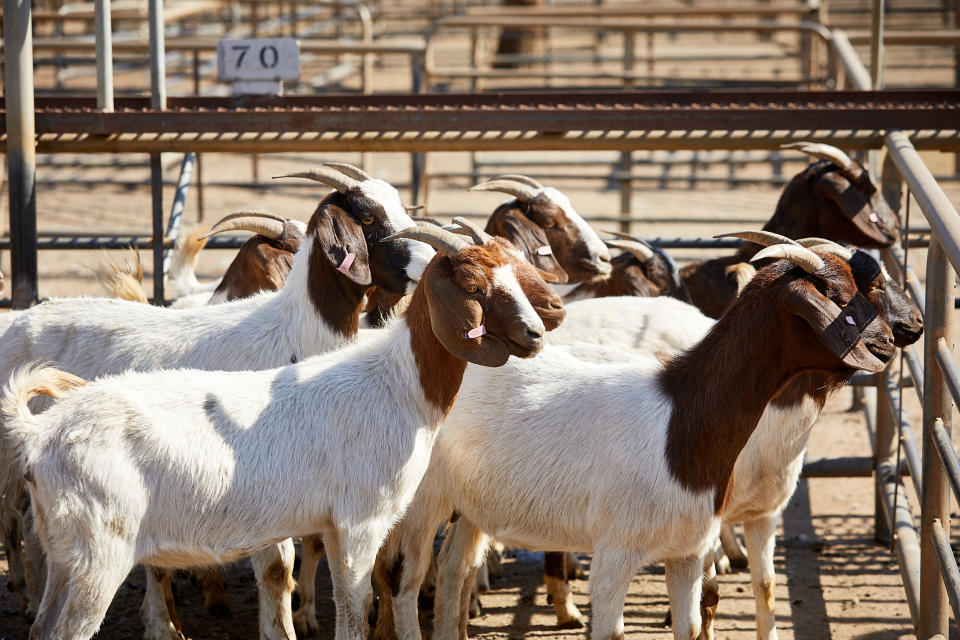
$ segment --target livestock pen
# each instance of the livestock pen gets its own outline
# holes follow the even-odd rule
[[[954,585],[960,584],[949,545],[949,489],[960,490],[960,475],[950,439],[950,396],[960,391],[955,361],[950,352],[953,271],[960,269],[960,234],[956,211],[915,151],[957,151],[960,95],[955,91],[870,91],[876,85],[841,31],[822,26],[810,31],[836,61],[829,67],[835,81],[842,74],[852,91],[691,91],[668,93],[638,90],[615,93],[585,90],[498,94],[334,96],[249,99],[202,97],[166,98],[166,105],[135,97],[114,98],[112,111],[103,110],[93,97],[34,97],[28,87],[14,96],[9,91],[30,74],[14,75],[31,64],[15,56],[16,33],[4,35],[7,77],[3,135],[10,169],[11,234],[8,245],[13,256],[8,282],[15,306],[26,306],[38,298],[37,248],[45,245],[104,245],[100,238],[38,240],[30,206],[46,207],[42,190],[37,200],[30,149],[42,154],[153,154],[158,164],[161,153],[296,154],[395,154],[502,151],[541,151],[550,158],[586,151],[633,152],[640,150],[700,152],[775,151],[784,143],[813,140],[852,150],[886,150],[884,174],[889,189],[906,182],[912,217],[905,250],[916,266],[918,252],[927,250],[923,279],[911,274],[902,248],[883,253],[892,277],[905,279],[916,302],[926,309],[923,354],[905,351],[904,366],[910,375],[892,372],[855,379],[864,396],[865,423],[874,449],[854,456],[819,455],[807,461],[807,477],[873,476],[876,483],[875,519],[878,536],[893,530],[906,600],[919,638],[949,635],[950,604],[960,604]],[[687,250],[685,257],[699,256],[701,248],[725,249],[737,243],[648,233],[650,216],[608,206],[590,221],[655,237],[660,246]],[[163,252],[172,234],[159,187],[154,190],[153,239],[136,234],[114,239],[114,246],[128,242],[156,250],[153,274],[163,274]],[[507,603],[532,598],[529,585],[515,594],[502,596],[487,622],[472,633],[497,633],[496,616],[508,619],[509,635],[526,632],[524,616],[509,616]],[[910,423],[899,415],[911,385],[923,410],[920,447],[911,439]],[[794,638],[818,629],[803,620],[805,601],[797,585],[789,586]],[[8,0],[5,7],[5,28],[14,29],[25,12]],[[788,541],[787,552],[813,562],[817,562],[801,540]],[[438,205],[453,211],[456,197],[430,186]],[[634,631],[653,634],[653,616],[647,614]],[[738,631],[751,628],[748,614],[738,620]],[[29,94],[33,106],[14,104]],[[912,483],[904,484],[901,469],[908,470]],[[916,496],[920,509],[914,512],[909,496]],[[533,632],[547,634],[540,621]],[[281,163],[264,156],[272,168]],[[162,286],[153,291],[162,302]],[[955,34],[943,39],[955,45]]]

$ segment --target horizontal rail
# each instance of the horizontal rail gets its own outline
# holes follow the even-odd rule
[[[932,523],[930,533],[940,568],[940,571],[954,615],[954,625],[960,631],[960,571],[947,535],[939,518],[935,518]]]
[[[914,30],[885,30],[883,36],[884,44],[890,46],[953,46],[960,45],[960,29],[918,29]],[[866,44],[870,42],[871,34],[867,31],[851,31],[846,34],[852,44]]]
[[[873,475],[874,461],[869,457],[846,456],[848,457],[816,458],[810,458],[804,461],[801,476],[805,478],[854,477],[869,477]],[[906,463],[901,462],[901,476],[909,475],[910,471]]]
[[[367,53],[385,55],[389,54],[415,56],[422,54],[426,51],[426,44],[423,40],[362,42],[357,40],[332,40],[300,39],[299,44],[301,53],[331,54]],[[94,52],[96,44],[93,39],[36,38],[33,42],[33,51],[56,52]],[[165,47],[166,52],[178,51],[187,52],[215,52],[220,38],[194,37],[166,38]],[[149,52],[149,41],[113,41],[114,54],[145,54]]]
[[[37,248],[41,250],[83,250],[106,249],[124,249],[128,248],[141,249],[152,248],[153,244],[151,236],[130,235],[108,236],[95,235],[81,236],[42,238],[38,239]],[[231,237],[211,237],[207,242],[204,249],[237,249],[245,242],[247,238]],[[0,250],[10,250],[10,239],[1,239],[0,244]],[[174,248],[174,239],[168,239],[164,241],[164,249]]]
[[[802,17],[816,11],[793,3],[725,3],[706,6],[685,6],[673,4],[657,6],[543,6],[530,7],[524,6],[471,7],[467,9],[467,15],[494,17],[520,16],[544,18],[549,17],[653,17],[664,16],[673,18],[721,16],[725,17],[746,15],[759,16],[794,15]]]

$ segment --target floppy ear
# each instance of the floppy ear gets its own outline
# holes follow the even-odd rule
[[[563,284],[568,282],[568,275],[562,267],[553,253],[544,230],[524,215],[516,208],[512,208],[505,212],[491,216],[486,229],[488,233],[505,237],[510,240],[521,249],[529,261],[539,269],[548,273],[557,278],[556,283]]]
[[[330,264],[352,281],[361,286],[369,286],[372,282],[367,244],[361,226],[345,211],[337,206],[329,204],[315,215],[316,223],[316,242],[320,251]]]
[[[814,188],[814,192],[836,203],[844,216],[852,222],[861,233],[868,238],[875,239],[882,244],[888,244],[887,240],[878,227],[878,221],[870,219],[871,209],[870,202],[849,180],[838,171],[821,174]]]
[[[544,272],[528,264],[521,264],[516,266],[516,274],[519,285],[536,313],[541,319],[547,331],[551,331],[559,326],[565,317],[566,312],[561,298],[553,289],[545,284],[544,280],[551,281],[543,277]]]
[[[811,285],[804,288],[804,293],[797,292],[793,300],[793,312],[804,319],[811,327],[822,343],[846,365],[852,368],[875,373],[884,369],[885,365],[869,351],[862,339],[862,335],[869,325],[877,321],[877,311],[858,293],[851,302],[843,309],[828,298],[822,295]]]
[[[476,337],[467,337],[468,332],[479,334],[484,322],[483,311],[479,303],[452,282],[452,271],[449,259],[445,257],[434,261],[424,274],[421,285],[426,287],[426,296],[429,304],[431,326],[436,337],[449,352],[469,362],[484,366],[497,367],[506,363],[510,355],[508,347],[494,336],[485,333]]]

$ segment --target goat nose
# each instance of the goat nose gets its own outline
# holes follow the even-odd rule
[[[532,341],[538,340],[543,338],[544,332],[544,328],[527,328],[526,333],[528,338]]]

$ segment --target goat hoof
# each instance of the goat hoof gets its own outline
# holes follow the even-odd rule
[[[585,627],[585,624],[582,618],[572,618],[565,621],[558,621],[557,628],[562,629],[580,629]]]
[[[736,557],[730,558],[730,566],[734,569],[739,570],[743,570],[748,568],[748,558],[744,556],[738,557],[734,556]]]
[[[668,628],[672,627],[672,611],[668,610],[664,618],[663,625],[664,627]]]
[[[479,602],[479,599],[475,599],[477,600],[472,601],[469,608],[469,618],[472,619],[479,617],[482,613],[482,608]]]

